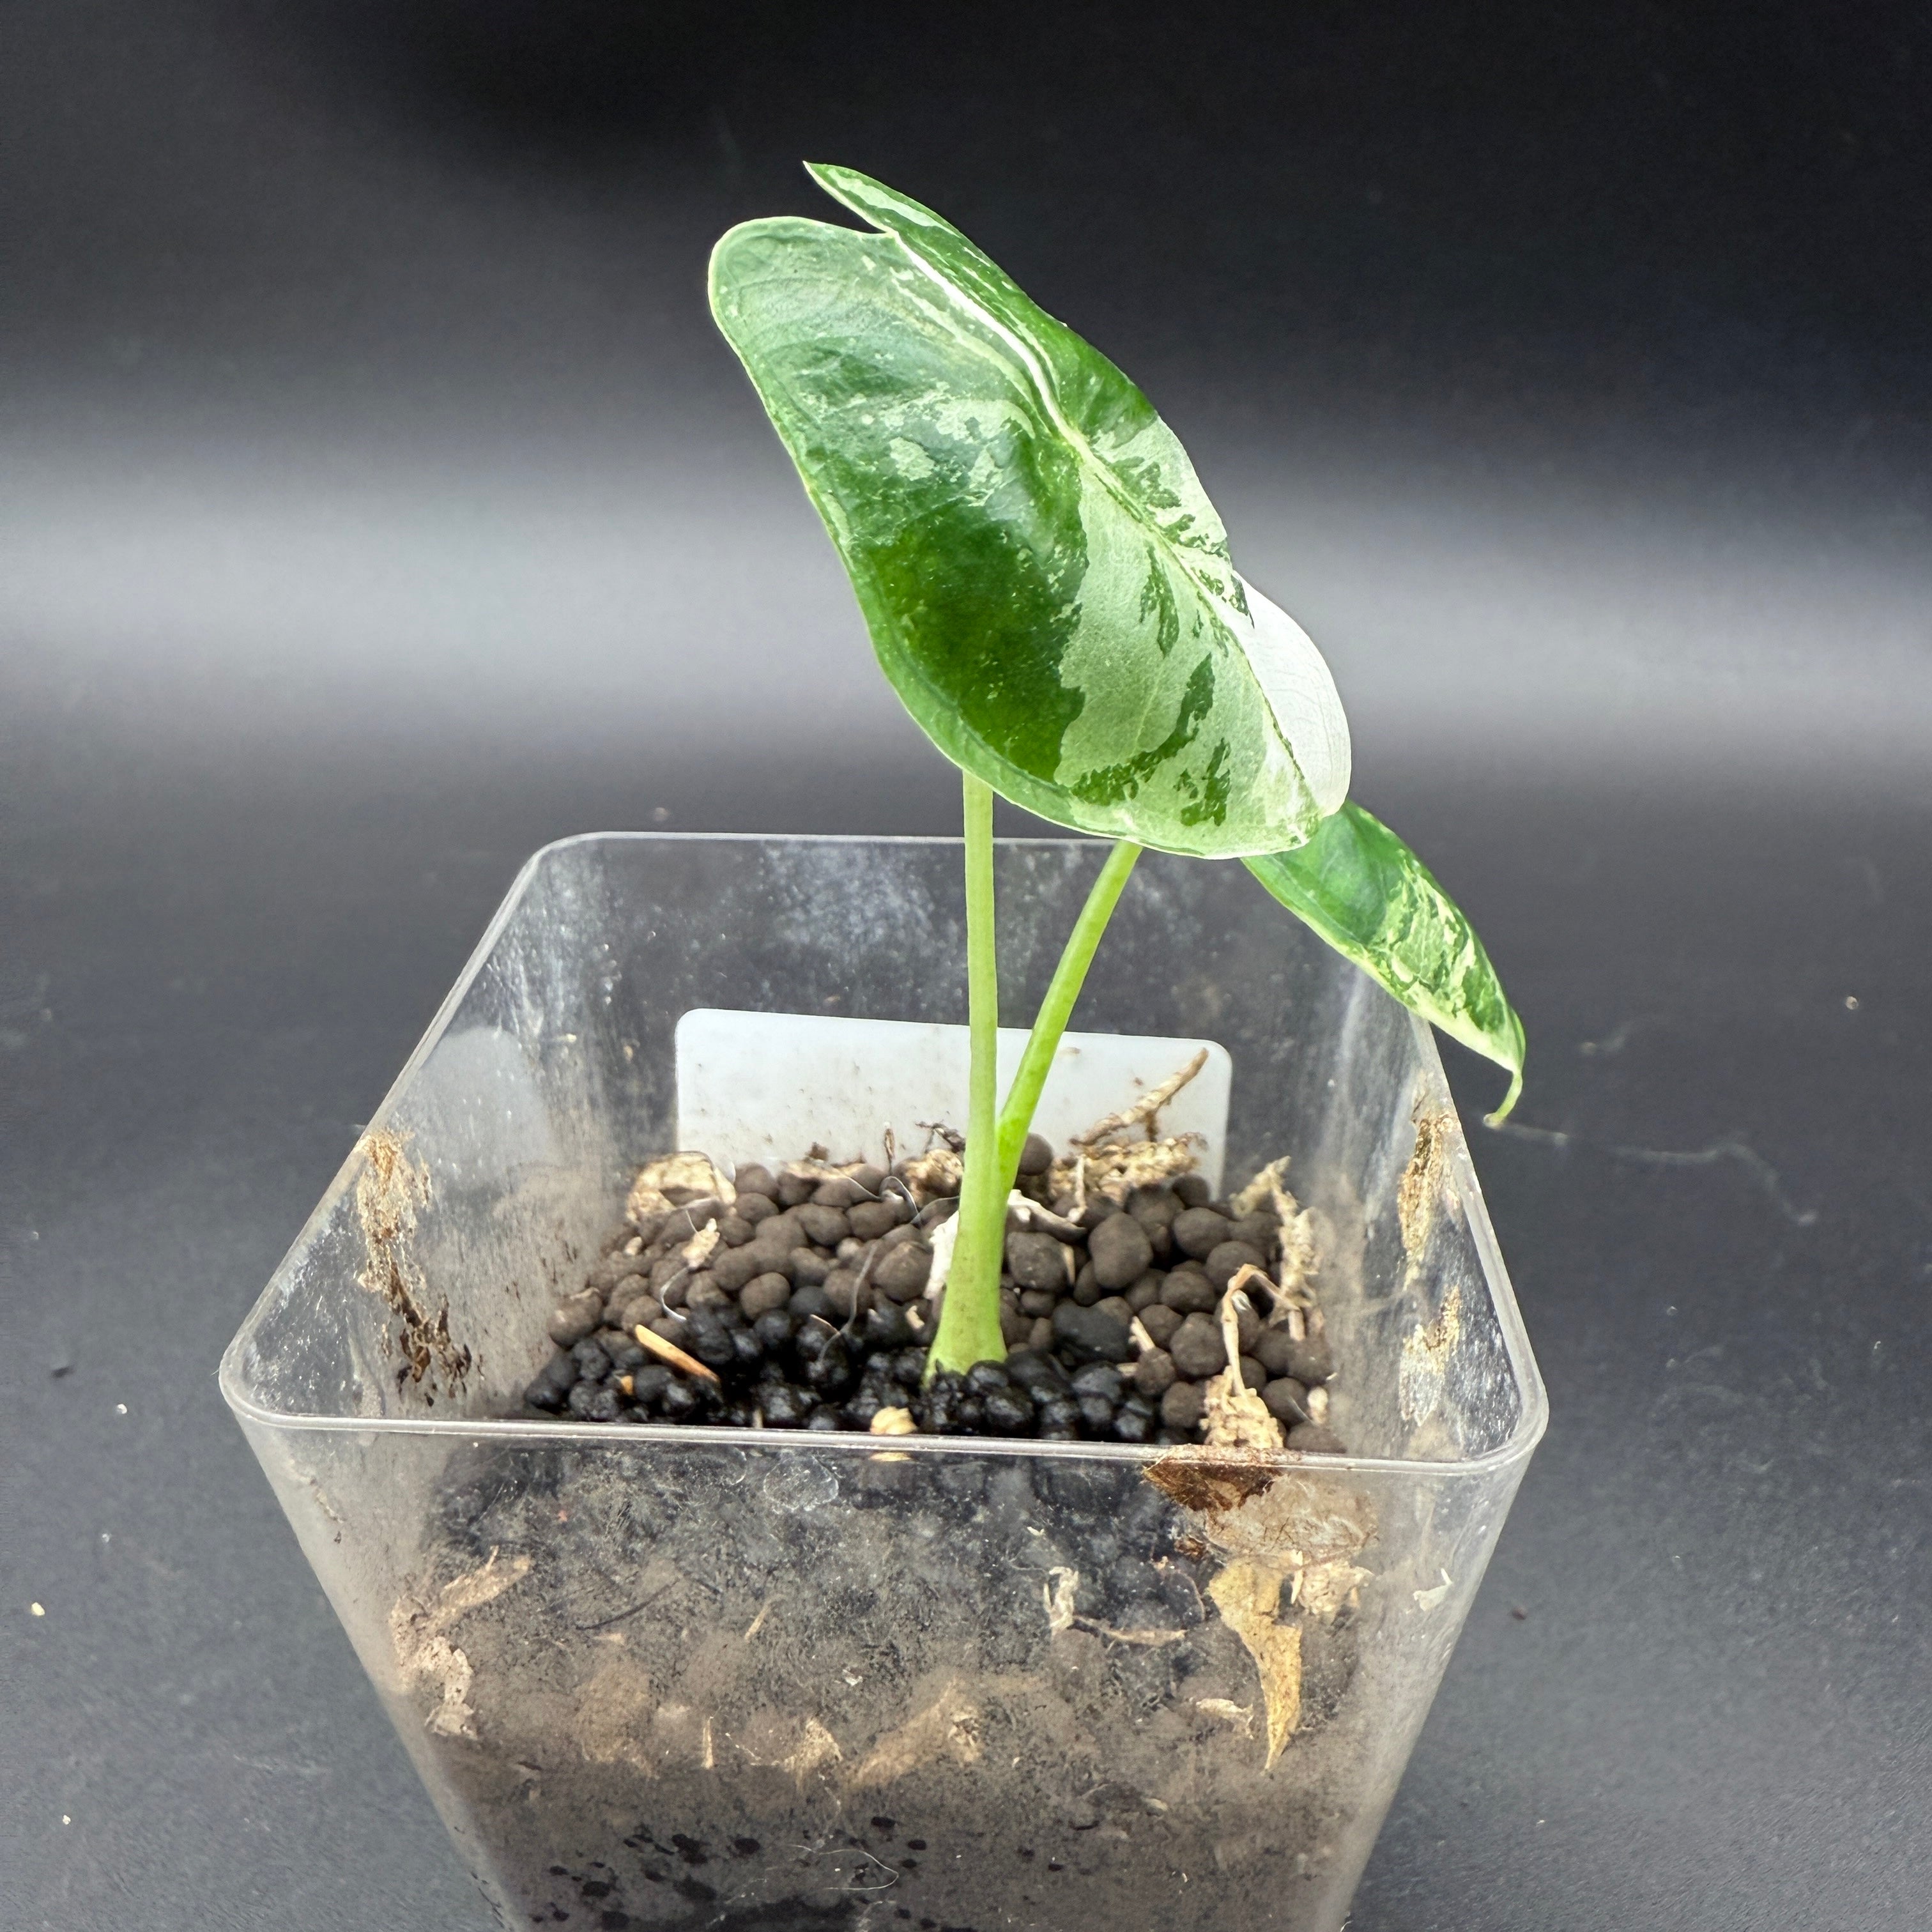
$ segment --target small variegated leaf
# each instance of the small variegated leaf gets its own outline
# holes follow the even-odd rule
[[[1508,1093],[1490,1121],[1498,1122],[1513,1108],[1522,1085],[1526,1036],[1479,938],[1414,852],[1361,807],[1350,802],[1322,824],[1311,842],[1297,849],[1247,860],[1250,868],[1272,894],[1335,949],[1364,968],[1402,1002],[1454,1038],[1502,1065],[1512,1076]]]
[[[882,667],[914,716],[945,754],[1013,801],[1053,822],[1180,853],[1232,857],[1299,845],[1346,797],[1350,769],[1347,726],[1328,667],[1293,620],[1244,584],[1232,566],[1224,530],[1180,444],[1138,388],[1104,356],[1038,307],[964,236],[929,210],[853,170],[815,166],[814,178],[880,232],[865,232],[795,218],[754,221],[728,232],[712,255],[713,314],[745,365],[847,566]]]

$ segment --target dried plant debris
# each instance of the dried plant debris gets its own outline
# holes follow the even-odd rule
[[[1403,1338],[1399,1372],[1399,1403],[1404,1420],[1412,1424],[1420,1424],[1435,1414],[1444,1396],[1449,1368],[1460,1339],[1462,1330],[1462,1294],[1460,1284],[1451,1284],[1438,1314],[1431,1323],[1415,1324]]]
[[[451,1629],[469,1612],[492,1601],[524,1579],[532,1567],[530,1557],[521,1554],[500,1562],[499,1552],[493,1548],[484,1564],[446,1583],[432,1600],[406,1594],[392,1606],[389,1624],[392,1648],[405,1688],[426,1683],[437,1694],[424,1719],[428,1728],[441,1736],[473,1736],[475,1714],[469,1701],[474,1672],[468,1655],[450,1640]]]
[[[1226,1564],[1208,1585],[1208,1594],[1224,1621],[1246,1646],[1257,1666],[1267,1715],[1267,1749],[1264,1770],[1272,1770],[1300,1722],[1301,1710],[1301,1628],[1298,1623],[1281,1622],[1278,1616],[1282,1580],[1280,1572],[1258,1562],[1240,1559]]]
[[[982,1754],[980,1733],[982,1714],[959,1680],[951,1681],[902,1725],[880,1738],[848,1780],[854,1791],[890,1784],[930,1762],[944,1757],[962,1766],[976,1763]]]
[[[1419,1099],[1414,1118],[1417,1132],[1415,1147],[1398,1185],[1398,1221],[1409,1276],[1412,1280],[1422,1268],[1431,1232],[1444,1196],[1449,1154],[1456,1127],[1453,1114],[1431,1108]]]
[[[1195,1068],[1192,1062],[1136,1105],[1091,1129],[1084,1148],[1060,1159],[1038,1136],[1028,1142],[1010,1203],[1000,1312],[1007,1356],[958,1375],[926,1376],[957,1221],[958,1151],[945,1143],[886,1168],[826,1160],[822,1147],[776,1170],[748,1163],[728,1180],[704,1155],[687,1152],[649,1162],[628,1203],[632,1215],[548,1323],[556,1353],[525,1391],[526,1412],[589,1421],[1019,1436],[1342,1454],[1322,1408],[1334,1364],[1316,1300],[1311,1232],[1275,1162],[1230,1199],[1216,1199],[1184,1143],[1142,1138]]]
[[[1138,1130],[1148,1142],[1157,1138],[1155,1130],[1160,1113],[1185,1086],[1190,1083],[1208,1064],[1208,1054],[1204,1048],[1198,1052],[1186,1064],[1124,1109],[1108,1115],[1072,1138],[1074,1149],[1085,1154],[1108,1140]]]
[[[1156,1625],[1124,1628],[1096,1618],[1078,1615],[1076,1606],[1081,1579],[1078,1571],[1067,1567],[1054,1567],[1048,1571],[1049,1581],[1042,1587],[1048,1632],[1054,1636],[1067,1630],[1079,1630],[1112,1643],[1142,1648],[1157,1648],[1185,1640],[1186,1632],[1183,1629]]]
[[[652,1159],[639,1170],[631,1189],[624,1208],[627,1220],[639,1224],[651,1216],[668,1216],[674,1208],[700,1198],[711,1198],[728,1206],[735,1194],[731,1181],[700,1152],[681,1151]]]
[[[812,1716],[805,1720],[798,1743],[793,1750],[778,1762],[794,1778],[802,1792],[814,1774],[843,1760],[843,1754],[836,1737],[818,1718]]]
[[[1234,1450],[1212,1457],[1182,1451],[1150,1466],[1146,1475],[1163,1493],[1199,1517],[1202,1542],[1226,1560],[1208,1586],[1208,1597],[1250,1652],[1259,1673],[1268,1718],[1268,1765],[1272,1767],[1300,1720],[1302,1618],[1331,1626],[1354,1607],[1373,1572],[1353,1560],[1372,1540],[1376,1525],[1373,1506],[1365,1493],[1283,1470],[1279,1458],[1258,1450]]]
[[[426,1285],[412,1252],[418,1209],[431,1198],[428,1167],[409,1159],[406,1136],[388,1130],[371,1130],[358,1145],[364,1162],[356,1185],[356,1208],[364,1246],[364,1263],[358,1278],[362,1287],[385,1300],[400,1325],[384,1342],[402,1355],[397,1376],[398,1384],[421,1385],[440,1371],[446,1390],[460,1388],[472,1364],[471,1351],[455,1343],[450,1334],[447,1301],[432,1316],[425,1312]],[[433,1406],[434,1390],[425,1385],[423,1400]]]

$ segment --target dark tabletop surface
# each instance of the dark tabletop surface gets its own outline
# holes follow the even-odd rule
[[[1923,10],[1454,8],[1234,9],[1166,28],[998,4],[916,28],[908,9],[668,7],[101,2],[0,10],[0,124],[10,268],[0,289],[0,1924],[54,1932],[479,1926],[468,1882],[215,1389],[216,1360],[536,845],[589,828],[950,832],[956,790],[878,678],[835,562],[701,308],[704,249],[728,220],[812,205],[796,157],[850,159],[938,202],[1142,380],[1193,450],[1248,574],[1304,619],[1331,656],[1355,726],[1358,795],[1409,836],[1478,924],[1528,1025],[1532,1070],[1517,1121],[1474,1150],[1550,1393],[1551,1418],[1357,1900],[1360,1932],[1920,1927],[1932,1922],[1932,428]],[[1446,1048],[1468,1119],[1494,1101],[1494,1070]]]

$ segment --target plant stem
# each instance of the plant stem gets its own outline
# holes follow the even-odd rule
[[[963,773],[963,791],[970,1060],[968,1124],[956,1239],[938,1328],[929,1355],[930,1368],[963,1370],[982,1360],[1004,1360],[998,1292],[1008,1184],[1002,1184],[998,1116],[997,1057],[998,1020],[992,830],[993,792],[982,780]]]
[[[1066,946],[1037,1015],[1000,1116],[998,1138],[1003,1189],[1010,1192],[1042,1090],[1094,956],[1141,850],[1136,844],[1124,840],[1117,842],[1091,889]]]
[[[963,1370],[979,1360],[1004,1359],[1005,1346],[999,1325],[999,1274],[1004,1250],[1006,1204],[1038,1100],[1094,954],[1142,848],[1126,840],[1115,844],[1088,896],[1041,1005],[1004,1106],[997,1104],[997,956],[994,946],[991,790],[968,776],[964,781],[969,1000],[971,1060],[968,1142],[958,1215],[960,1226],[948,1275],[940,1327],[930,1353],[928,1368]]]

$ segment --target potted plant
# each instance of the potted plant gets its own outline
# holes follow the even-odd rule
[[[224,1360],[225,1391],[501,1924],[1337,1926],[1544,1418],[1543,1399],[1424,1020],[1521,1074],[1523,1034],[1473,932],[1406,846],[1348,800],[1347,728],[1326,667],[1293,621],[1241,580],[1186,454],[1136,388],[936,215],[863,176],[812,170],[872,231],[783,220],[734,229],[713,256],[712,299],[848,566],[884,670],[964,782],[962,842],[598,837],[553,847],[531,862],[418,1052]],[[1113,842],[993,840],[993,794]],[[998,1028],[1016,998],[1036,1012],[1024,1036]]]

